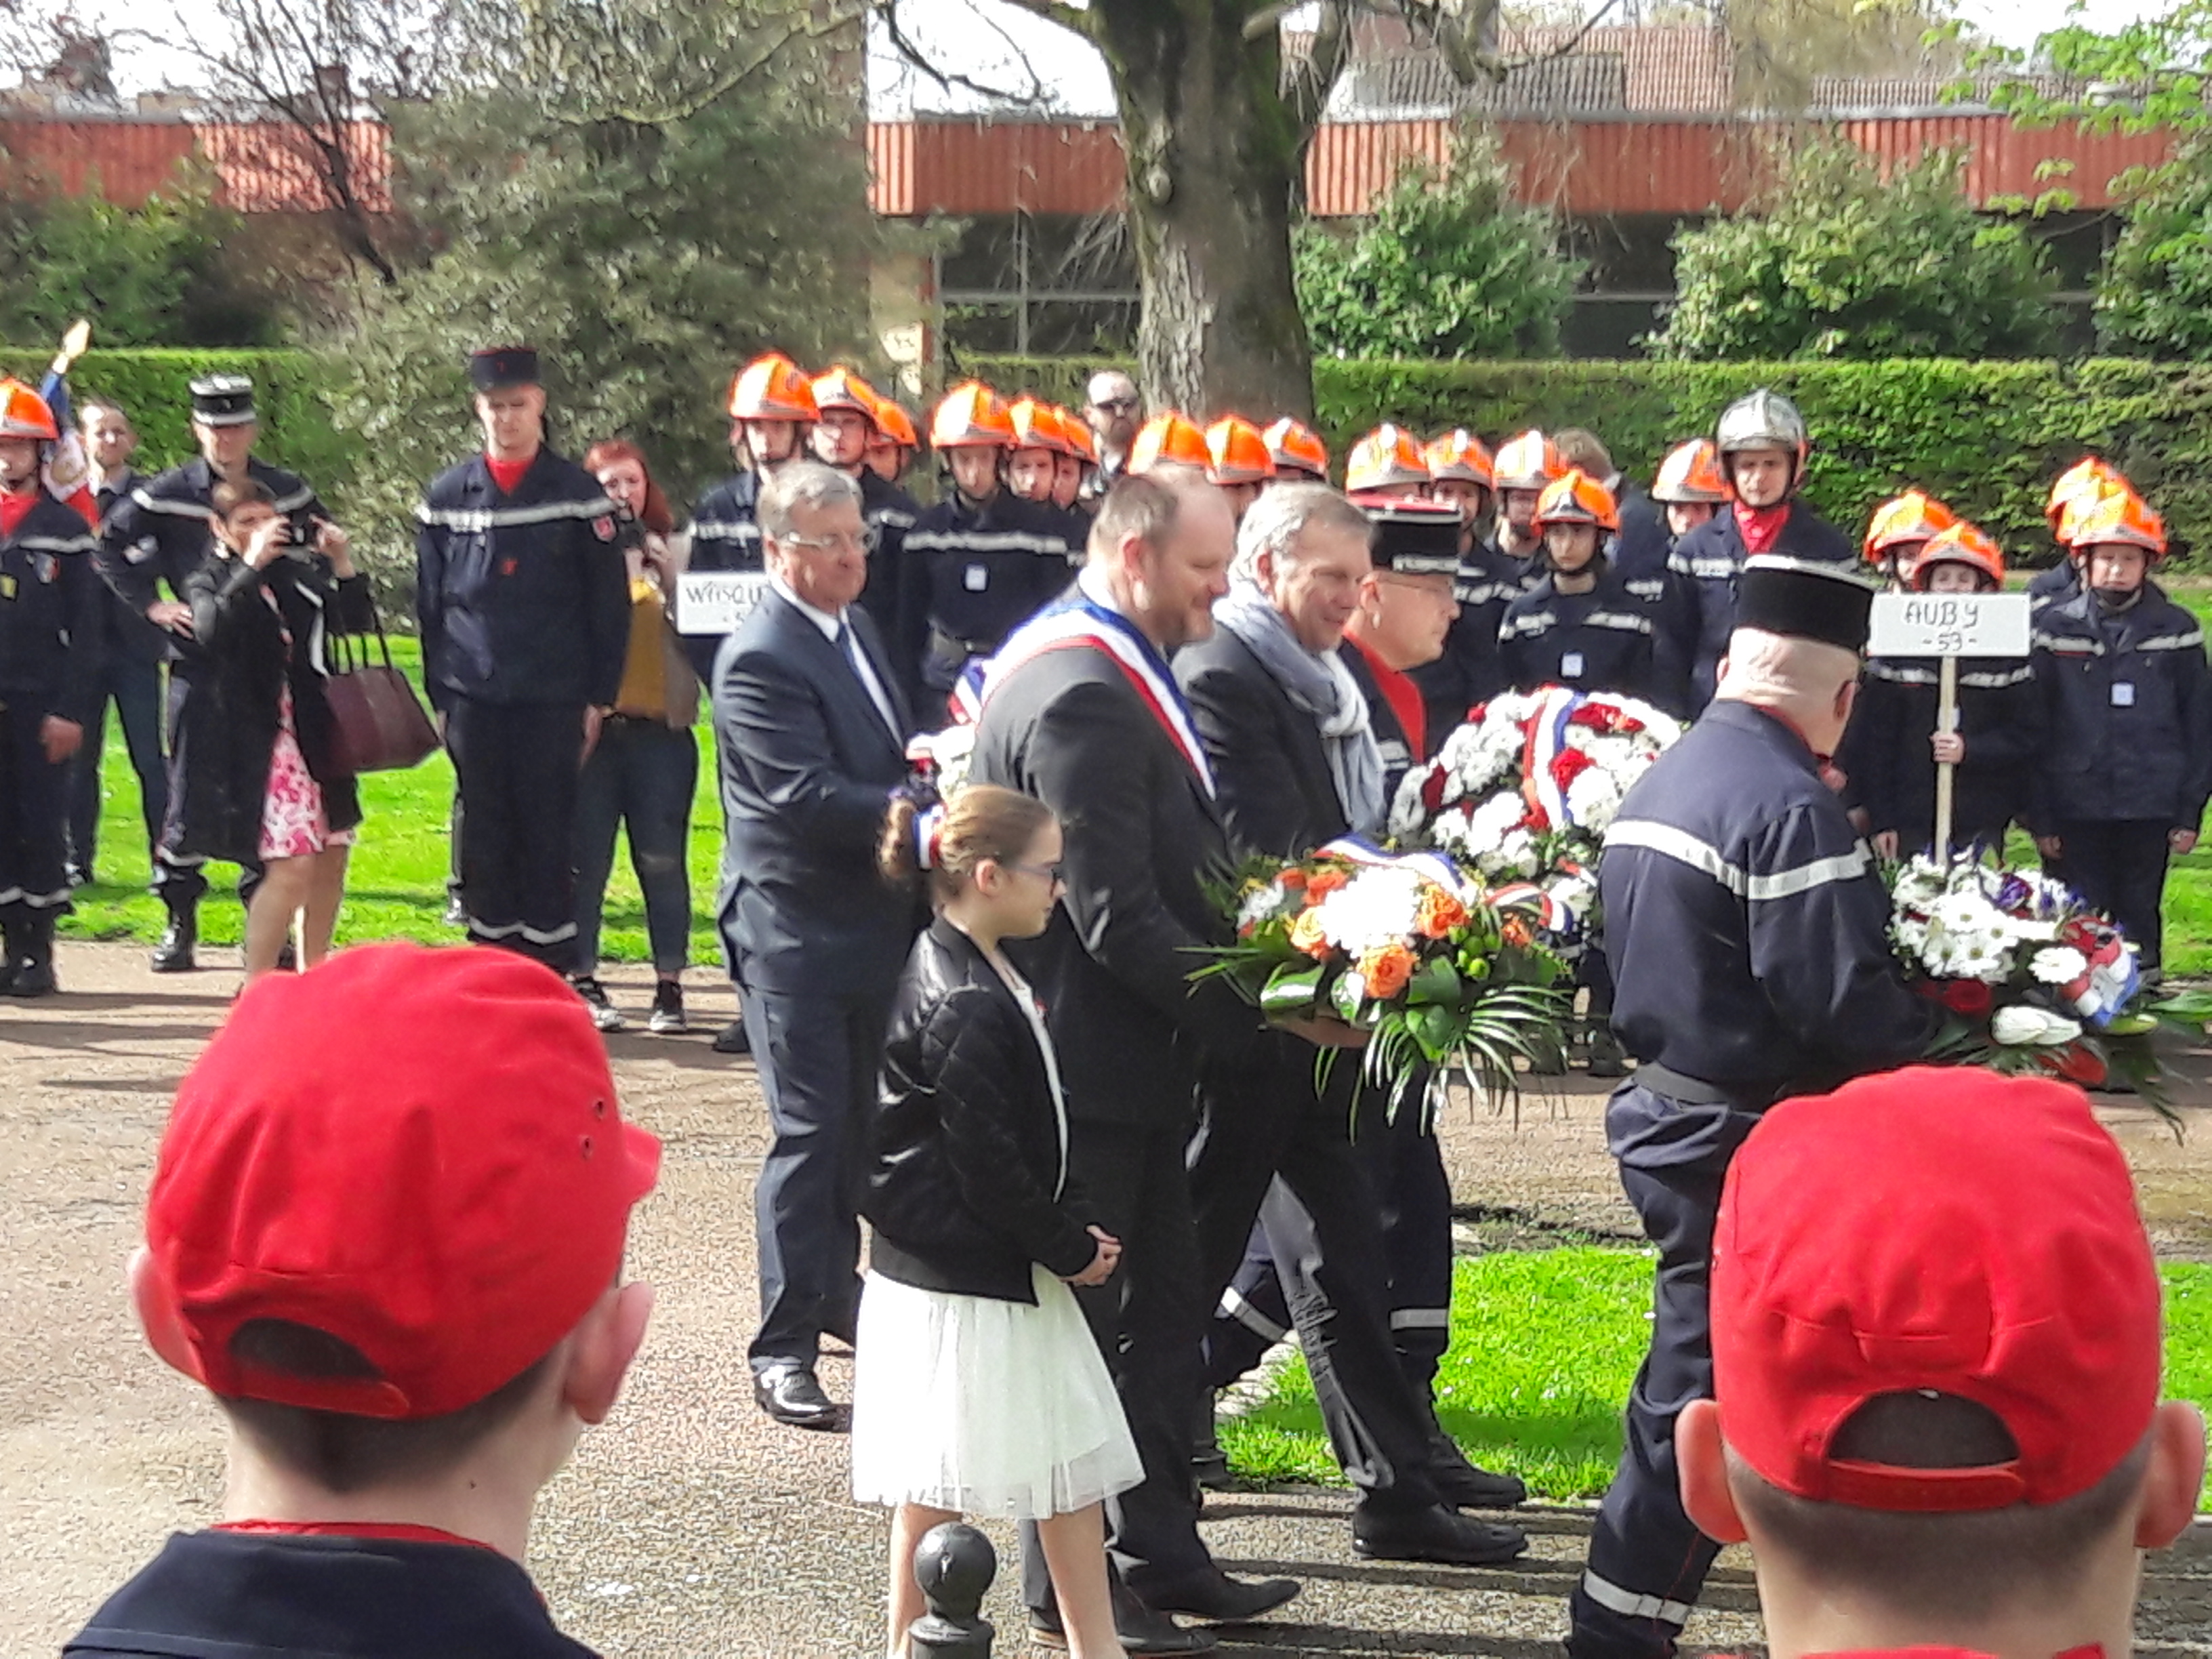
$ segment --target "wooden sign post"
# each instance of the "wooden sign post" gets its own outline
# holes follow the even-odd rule
[[[1937,732],[1955,732],[1958,723],[1958,662],[1962,658],[2021,659],[2029,656],[2032,641],[2031,600],[2026,593],[1890,593],[1875,596],[1871,619],[1870,653],[1886,658],[1936,658],[1940,660]],[[1948,762],[1937,763],[1934,850],[1940,865],[1948,867],[1954,810],[1954,765]]]

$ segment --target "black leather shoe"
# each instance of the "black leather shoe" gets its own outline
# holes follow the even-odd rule
[[[20,999],[40,998],[55,994],[59,987],[50,959],[27,961],[16,965],[5,984],[5,994]]]
[[[717,1034],[712,1044],[713,1052],[724,1054],[743,1055],[750,1054],[750,1043],[744,1021],[741,1018],[730,1023]]]
[[[755,1398],[761,1409],[776,1421],[790,1425],[817,1431],[834,1431],[842,1426],[842,1410],[825,1395],[811,1370],[794,1363],[772,1365],[754,1375]]]
[[[1498,1565],[1519,1558],[1529,1549],[1526,1534],[1517,1527],[1472,1521],[1443,1506],[1390,1513],[1377,1513],[1364,1504],[1355,1507],[1352,1523],[1354,1552],[1363,1558],[1474,1566]]]
[[[1469,1462],[1456,1443],[1439,1431],[1431,1442],[1431,1455],[1427,1473],[1445,1504],[1458,1508],[1505,1509],[1519,1505],[1528,1496],[1525,1484],[1519,1477],[1485,1470]]]
[[[180,909],[169,911],[167,926],[150,958],[150,970],[157,974],[173,974],[196,971],[197,922],[193,913]]]
[[[1284,1577],[1243,1581],[1213,1568],[1164,1582],[1132,1584],[1131,1589],[1144,1603],[1157,1613],[1182,1615],[1216,1623],[1243,1623],[1260,1617],[1289,1602],[1303,1588],[1298,1581]]]
[[[1177,1626],[1173,1620],[1139,1604],[1133,1596],[1125,1595],[1115,1597],[1116,1637],[1128,1659],[1173,1659],[1176,1656],[1211,1652],[1218,1647],[1218,1638],[1209,1631]],[[1039,1648],[1066,1652],[1069,1643],[1056,1611],[1030,1610],[1028,1628],[1032,1640]]]

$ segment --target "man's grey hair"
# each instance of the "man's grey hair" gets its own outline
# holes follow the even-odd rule
[[[1093,374],[1086,385],[1086,397],[1091,405],[1097,406],[1104,396],[1112,395],[1126,386],[1129,393],[1138,397],[1141,407],[1141,393],[1133,376],[1121,370],[1104,370]]]
[[[1280,484],[1262,493],[1244,514],[1238,528],[1231,577],[1259,584],[1258,562],[1263,554],[1268,556],[1275,570],[1295,565],[1299,556],[1298,544],[1309,530],[1340,531],[1371,539],[1372,526],[1363,511],[1336,489],[1322,483]]]
[[[763,535],[778,539],[791,533],[794,526],[793,513],[801,508],[818,508],[849,503],[858,507],[863,500],[860,485],[846,474],[815,459],[794,458],[771,471],[763,488],[757,505],[757,516]]]
[[[96,395],[82,401],[78,407],[77,417],[80,427],[90,426],[102,413],[112,414],[122,421],[125,426],[135,433],[135,423],[128,410],[119,400],[105,395]]]
[[[1757,628],[1740,627],[1731,634],[1723,673],[1715,696],[1785,711],[1801,708],[1819,711],[1832,706],[1838,690],[1857,678],[1861,665],[1856,653],[1825,641],[1774,634]]]

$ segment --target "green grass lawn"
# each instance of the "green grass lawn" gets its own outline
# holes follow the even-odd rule
[[[1451,1346],[1437,1379],[1439,1418],[1477,1465],[1522,1475],[1534,1496],[1554,1499],[1591,1498],[1603,1492],[1622,1446],[1619,1417],[1648,1340],[1655,1255],[1647,1250],[1569,1246],[1538,1252],[1499,1252],[1455,1263]],[[1252,1481],[1344,1484],[1323,1431],[1304,1361],[1297,1358],[1277,1378],[1268,1399],[1248,1416],[1222,1423],[1219,1438],[1237,1475]],[[2167,1395],[2212,1408],[2212,1265],[2176,1262],[2161,1267],[2166,1293]],[[2212,1481],[2203,1504],[2212,1508]]]
[[[347,897],[337,930],[338,944],[395,938],[453,943],[459,933],[442,922],[449,857],[448,817],[453,789],[451,765],[441,752],[410,771],[373,775],[361,780],[365,818],[350,864]],[[76,893],[74,915],[62,924],[63,937],[150,943],[158,938],[164,921],[161,904],[146,891],[149,867],[137,782],[111,709],[102,775],[105,798],[98,849],[98,881]],[[711,965],[721,960],[710,916],[721,842],[710,736],[702,724],[701,769],[690,861],[693,886],[693,960]],[[601,954],[611,961],[647,960],[641,899],[624,842],[607,894]],[[216,944],[238,944],[242,932],[243,909],[219,898],[235,881],[234,866],[210,866],[212,890],[200,914],[202,937]],[[419,648],[414,639],[393,638],[394,659],[411,676],[419,677]]]

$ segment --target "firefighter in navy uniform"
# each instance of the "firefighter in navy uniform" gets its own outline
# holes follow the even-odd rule
[[[2028,809],[2031,769],[2041,745],[2039,701],[2029,660],[1979,659],[1959,665],[1957,727],[1948,734],[1938,727],[1940,664],[1937,659],[1869,660],[1860,712],[1880,689],[1887,705],[1883,718],[1869,725],[1860,791],[1869,811],[1872,846],[1885,859],[1910,856],[1933,844],[1938,763],[1948,761],[1955,769],[1952,846],[2001,848],[2010,822]],[[1987,535],[1971,523],[1954,522],[1929,539],[1902,574],[1911,592],[1995,593],[2003,588],[2006,568],[2001,550]]]
[[[1723,1176],[1735,1149],[1773,1102],[1917,1059],[1936,1030],[1937,1009],[1906,989],[1887,940],[1890,906],[1872,855],[1822,775],[1822,760],[1841,736],[1853,699],[1874,588],[1850,563],[1754,555],[1742,569],[1727,672],[1706,714],[1633,786],[1607,836],[1600,877],[1605,953],[1617,987],[1613,1029],[1641,1067],[1611,1096],[1606,1129],[1627,1194],[1659,1253],[1650,1347],[1626,1405],[1626,1447],[1595,1526],[1586,1571],[1571,1598],[1572,1659],[1656,1659],[1670,1653],[1718,1548],[1686,1517],[1679,1494],[1672,1433],[1681,1407],[1712,1393],[1706,1285]]]
[[[2100,457],[2089,454],[2060,474],[2054,481],[2046,500],[2045,517],[2061,554],[2056,563],[2038,574],[2031,581],[2027,590],[2035,608],[2074,599],[2082,592],[2081,561],[2069,539],[2069,514],[2092,507],[2108,489],[2133,489],[2124,476]]]
[[[1933,686],[1932,664],[1907,664],[1873,656],[1867,662],[1850,722],[1833,759],[1841,781],[1839,793],[1855,825],[1871,838],[1884,826],[1875,822],[1878,801],[1895,759],[1901,723],[1906,722],[1915,686]],[[1879,504],[1870,516],[1862,546],[1872,579],[1890,591],[1901,591],[1922,550],[1936,536],[1957,525],[1957,516],[1943,503],[1916,489]],[[1906,851],[1917,851],[1928,839],[1925,832]],[[1932,794],[1927,816],[1932,826]]]
[[[1536,505],[1544,489],[1569,469],[1554,442],[1540,430],[1530,429],[1501,444],[1492,459],[1498,508],[1492,540],[1500,555],[1503,568],[1517,580],[1522,592],[1540,577],[1544,538],[1534,521]]]
[[[93,559],[98,541],[82,514],[53,497],[40,477],[46,449],[60,437],[52,410],[34,390],[12,379],[0,382],[0,934],[4,934],[5,957],[0,963],[0,993],[25,999],[52,994],[57,988],[52,954],[56,921],[70,906],[67,870],[68,766],[104,693],[100,680],[104,595]]]
[[[1660,684],[1655,665],[1655,622],[1650,609],[1636,600],[1605,556],[1605,540],[1620,530],[1619,513],[1609,489],[1572,469],[1542,492],[1534,521],[1546,537],[1546,575],[1508,605],[1498,636],[1508,684],[1522,692],[1549,684],[1618,693],[1673,708],[1679,700],[1674,689]]]
[[[1654,617],[1650,608],[1636,601],[1607,560],[1603,543],[1620,525],[1611,490],[1572,468],[1541,492],[1533,521],[1545,538],[1547,576],[1509,606],[1499,630],[1499,650],[1511,687],[1524,693],[1548,685],[1612,692],[1674,708],[1680,702],[1679,688],[1660,685],[1656,665]],[[1577,985],[1587,990],[1586,1049],[1589,1076],[1602,1079],[1624,1075],[1623,1058],[1607,1025],[1613,991],[1601,952],[1586,948],[1576,964]],[[1565,1070],[1565,1056],[1556,1054],[1537,1062],[1538,1073],[1556,1075]]]
[[[216,374],[191,380],[191,428],[202,456],[136,485],[105,520],[99,559],[100,572],[129,606],[168,633],[168,809],[152,866],[151,890],[164,902],[167,924],[150,962],[155,973],[191,972],[196,965],[198,906],[207,888],[203,859],[179,852],[187,774],[183,712],[204,663],[191,640],[190,607],[183,599],[184,582],[213,552],[212,489],[222,478],[247,477],[268,489],[278,513],[291,519],[295,543],[315,545],[328,515],[313,489],[294,473],[255,460],[251,453],[259,432],[252,383],[246,376]],[[258,864],[242,866],[238,890],[242,901],[249,900],[259,880]]]
[[[1663,459],[1651,489],[1651,499],[1663,517],[1666,536],[1664,555],[1655,568],[1614,550],[1614,564],[1630,593],[1651,609],[1655,624],[1655,661],[1662,684],[1679,686],[1686,713],[1696,647],[1695,619],[1682,581],[1670,568],[1674,550],[1686,534],[1709,522],[1731,501],[1730,492],[1710,439],[1696,439],[1674,447]]]
[[[1224,492],[1238,522],[1275,477],[1275,465],[1263,433],[1255,423],[1232,413],[1219,418],[1204,431],[1210,461],[1206,470],[1208,479]]]
[[[1504,688],[1504,678],[1498,653],[1498,631],[1506,605],[1519,591],[1519,575],[1484,536],[1494,509],[1492,459],[1488,451],[1469,431],[1456,429],[1428,443],[1422,455],[1430,475],[1429,496],[1453,505],[1460,514],[1459,567],[1455,583],[1455,615],[1441,654],[1413,671],[1425,699],[1425,721],[1438,744],[1479,705]]]
[[[867,539],[867,580],[860,600],[886,641],[898,637],[905,542],[922,511],[918,502],[899,485],[888,482],[866,463],[868,444],[884,435],[878,422],[878,393],[850,368],[838,366],[814,380],[811,388],[818,417],[810,439],[816,458],[854,479],[860,487]]]
[[[805,450],[805,435],[818,416],[811,379],[783,354],[770,352],[747,363],[732,380],[729,399],[731,449],[740,471],[705,491],[694,504],[689,570],[760,573],[765,568],[756,511],[760,489],[772,470]],[[686,635],[682,643],[702,683],[709,680],[721,638],[709,635]]]
[[[1434,1379],[1449,1339],[1452,1246],[1450,1188],[1437,1139],[1419,1108],[1408,1105],[1392,1118],[1377,1091],[1363,1090],[1354,1143],[1381,1203],[1389,1325],[1400,1367],[1428,1412],[1431,1471],[1462,1501],[1507,1504],[1520,1500],[1516,1481],[1475,1469],[1434,1417]],[[1367,506],[1376,528],[1371,572],[1360,584],[1357,609],[1337,654],[1364,696],[1384,770],[1385,799],[1392,799],[1411,766],[1428,759],[1445,735],[1428,726],[1421,693],[1408,671],[1440,655],[1456,605],[1452,594],[1460,563],[1459,521],[1453,505],[1409,500]],[[1310,1217],[1278,1182],[1265,1201],[1251,1247],[1218,1309],[1207,1337],[1207,1382],[1217,1393],[1250,1371],[1270,1346],[1287,1336],[1291,1326],[1285,1277],[1308,1280],[1325,1261]],[[1199,1444],[1202,1456],[1213,1445],[1210,1408]],[[1200,1473],[1213,1485],[1226,1474],[1218,1464]],[[1334,1085],[1335,1094],[1349,1096],[1349,1080]],[[1300,1285],[1309,1300],[1321,1292]]]
[[[2161,976],[2162,900],[2169,859],[2194,850],[2212,783],[2212,668],[2208,668],[2203,631],[2193,616],[2163,592],[2148,573],[2166,554],[2163,519],[2129,488],[2108,484],[2093,501],[2070,505],[2069,546],[2084,574],[2083,591],[2036,611],[2032,659],[2042,732],[2028,817],[2040,851],[2085,902],[2109,915],[2136,948],[2147,981]]]
[[[1273,482],[1279,483],[1303,482],[1327,483],[1330,459],[1325,442],[1306,425],[1291,416],[1282,416],[1266,428],[1262,435],[1274,469]]]
[[[440,715],[466,823],[462,890],[470,940],[510,949],[566,974],[572,969],[576,936],[573,848],[580,768],[619,688],[631,624],[627,574],[612,504],[589,473],[544,446],[544,393],[536,351],[524,346],[477,350],[468,362],[486,448],[433,480],[418,510],[417,603],[427,689]]]
[[[1729,406],[1716,426],[1715,450],[1733,497],[1732,507],[1680,538],[1669,560],[1685,605],[1685,636],[1692,641],[1689,711],[1695,714],[1710,700],[1735,619],[1737,583],[1747,556],[1764,553],[1849,568],[1858,556],[1848,538],[1796,497],[1805,478],[1810,442],[1803,418],[1790,400],[1762,387]]]
[[[1073,578],[1065,515],[1049,503],[1019,500],[1005,485],[1003,463],[1015,444],[1014,429],[1006,405],[989,387],[971,380],[949,392],[933,415],[930,438],[952,482],[945,498],[924,512],[908,537],[896,670],[921,689],[914,702],[926,725],[937,725],[963,670],[970,661],[994,654],[1015,628],[1066,590]]]

